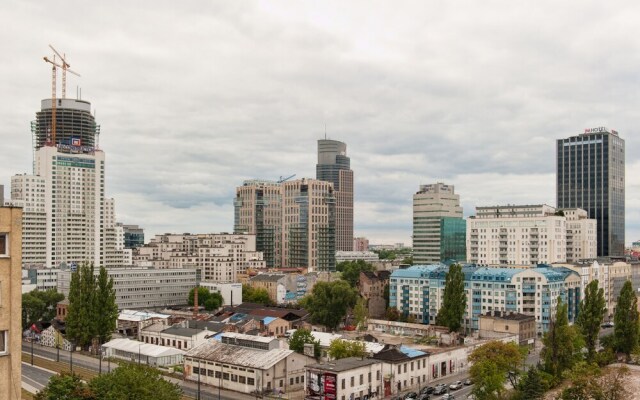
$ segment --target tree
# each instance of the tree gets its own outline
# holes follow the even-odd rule
[[[404,264],[413,265],[414,263],[413,257],[411,256],[407,257],[406,257],[402,260],[402,264]]]
[[[222,296],[221,294],[217,292],[213,292],[205,302],[204,305],[206,310],[208,311],[212,311],[216,310],[222,306],[224,301]]]
[[[107,271],[105,267],[100,267],[97,283],[97,290],[95,298],[95,302],[96,332],[101,344],[110,340],[112,333],[117,329],[118,309],[116,302],[116,297],[115,290],[113,286],[113,278],[108,276]]]
[[[47,385],[35,395],[34,400],[57,400],[61,399],[72,400],[83,400],[96,399],[94,393],[89,389],[88,385],[84,383],[78,375],[63,372],[59,375],[52,375]]]
[[[367,300],[363,298],[358,298],[356,305],[353,311],[354,317],[357,324],[357,328],[359,331],[363,331],[367,329],[367,323],[368,313],[367,304]]]
[[[208,300],[211,295],[210,291],[207,287],[198,286],[198,300],[199,306],[203,306],[206,301],[207,300]],[[195,302],[195,288],[193,288],[189,291],[188,296],[188,305],[190,306],[194,306]]]
[[[442,305],[436,317],[436,324],[442,326],[448,327],[450,332],[457,332],[461,327],[461,322],[465,311],[467,298],[464,288],[464,276],[461,264],[454,264],[450,266],[445,279],[445,284],[444,295]]]
[[[89,386],[96,395],[96,399],[121,400],[133,399],[140,400],[179,400],[182,394],[182,390],[177,384],[169,382],[163,378],[159,370],[145,365],[141,365],[133,363],[125,363],[109,373],[100,375],[92,379]]]
[[[395,308],[389,307],[386,309],[386,313],[385,316],[387,320],[392,321],[398,321],[400,318],[400,314],[398,310]]]
[[[632,287],[631,281],[627,280],[624,285],[617,300],[617,304],[614,316],[614,332],[616,351],[627,354],[627,359],[638,344],[638,340],[640,333],[640,325],[639,314],[637,308],[637,299]]]
[[[588,361],[593,361],[596,353],[596,346],[598,339],[600,329],[606,310],[604,294],[604,290],[600,287],[597,279],[590,282],[585,289],[585,296],[580,304],[576,324],[584,340],[588,352],[587,357]]]
[[[319,282],[314,285],[311,294],[307,295],[300,301],[300,305],[310,313],[311,321],[317,323],[324,325],[331,329],[336,329],[339,324],[344,318],[348,310],[356,304],[358,295],[355,289],[351,288],[349,284],[343,280],[339,280],[331,282]]]
[[[469,360],[472,364],[470,373],[474,381],[474,385],[473,392],[478,400],[494,400],[502,397],[505,390],[504,384],[508,373],[510,377],[515,377],[525,356],[525,352],[515,343],[505,343],[498,341],[492,341],[475,349],[469,356]],[[515,371],[515,375],[510,373]]]
[[[558,297],[555,317],[550,322],[549,330],[544,334],[543,341],[544,346],[541,352],[541,357],[544,361],[544,370],[554,376],[559,378],[563,372],[569,370],[580,357],[580,350],[582,347],[581,338],[573,326],[568,326],[568,305],[563,303],[560,297]]]
[[[373,265],[366,262],[362,260],[358,260],[354,261],[345,261],[338,264],[337,270],[341,272],[341,279],[345,279],[349,283],[351,287],[355,287],[359,281],[360,273],[370,271],[375,271],[375,267]]]
[[[244,302],[254,303],[266,305],[273,305],[274,303],[269,296],[269,294],[266,289],[262,288],[255,288],[251,286],[247,285],[243,285],[243,289],[242,300]]]
[[[35,290],[22,294],[22,323],[23,329],[27,329],[34,323],[38,321],[50,321],[56,317],[56,304],[64,299],[64,294],[60,293],[55,289],[50,289],[45,291]]]
[[[69,339],[76,344],[85,347],[91,344],[92,339],[97,336],[96,287],[96,283],[93,265],[87,262],[83,262],[76,271],[72,273],[70,285],[68,313],[66,319],[66,332]]]
[[[314,339],[314,338],[309,330],[301,328],[302,329],[298,329],[294,332],[289,340],[289,349],[302,354],[304,353],[304,344],[314,344],[314,357],[319,358],[321,354],[321,350],[319,341]]]
[[[520,383],[520,388],[521,400],[537,400],[543,398],[545,391],[548,389],[544,383],[540,375],[540,371],[536,367],[531,367],[526,374],[522,379]]]
[[[334,359],[340,359],[350,357],[367,357],[366,347],[364,342],[338,339],[334,339],[336,340],[331,341],[328,351],[329,356]]]

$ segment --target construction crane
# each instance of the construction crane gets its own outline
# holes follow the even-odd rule
[[[279,184],[289,180],[297,175],[295,174],[292,175],[284,178],[281,175],[280,178],[277,182]]]
[[[64,56],[59,53],[53,46],[49,45],[49,46],[54,52],[53,60],[51,60],[45,56],[43,58],[45,62],[52,64],[52,105],[51,118],[50,137],[48,140],[48,144],[55,145],[56,133],[56,90],[57,68],[62,68],[62,99],[66,98],[66,71],[80,77],[79,74],[69,69],[70,64],[68,64]],[[56,61],[56,54],[62,61],[62,65],[58,64]]]

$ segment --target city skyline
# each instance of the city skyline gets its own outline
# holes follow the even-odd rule
[[[13,2],[7,9],[7,24],[0,28],[5,37],[21,37],[4,45],[13,62],[3,65],[3,86],[11,95],[2,109],[0,184],[4,184],[6,200],[12,174],[32,172],[30,123],[41,100],[50,95],[50,67],[40,59],[49,54],[48,43],[65,52],[72,68],[82,74],[82,78],[69,77],[68,97],[75,98],[76,85],[82,87],[82,98],[92,102],[102,129],[100,145],[108,155],[107,197],[116,198],[118,222],[143,226],[148,237],[165,232],[213,232],[233,230],[233,197],[238,182],[253,178],[277,180],[279,176],[315,177],[316,141],[326,135],[347,144],[355,176],[354,235],[369,237],[372,243],[411,242],[411,199],[417,185],[443,181],[456,186],[466,216],[473,215],[474,206],[555,203],[555,140],[579,134],[586,128],[605,126],[617,130],[626,141],[626,244],[640,238],[640,184],[637,133],[633,118],[638,105],[637,82],[630,77],[639,62],[627,56],[638,51],[638,44],[633,42],[637,5],[620,5],[614,10],[597,4],[549,9],[551,3],[519,6],[504,2],[499,15],[484,11],[485,7],[469,3],[467,8],[416,4],[411,10],[349,6],[339,13],[329,5],[249,5],[231,4],[172,7],[162,2],[152,9],[130,4],[131,13],[122,16],[115,5],[93,6],[77,2],[68,7],[50,7],[33,2]],[[598,29],[583,30],[584,22],[598,19]],[[54,19],[67,21],[63,24],[46,23]]]

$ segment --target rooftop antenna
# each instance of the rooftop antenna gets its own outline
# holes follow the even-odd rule
[[[326,121],[325,124],[325,141],[327,139],[326,126]]]

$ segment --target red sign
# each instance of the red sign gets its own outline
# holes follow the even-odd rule
[[[337,378],[335,374],[329,373],[324,373],[324,398],[327,400],[335,400],[337,396]]]

